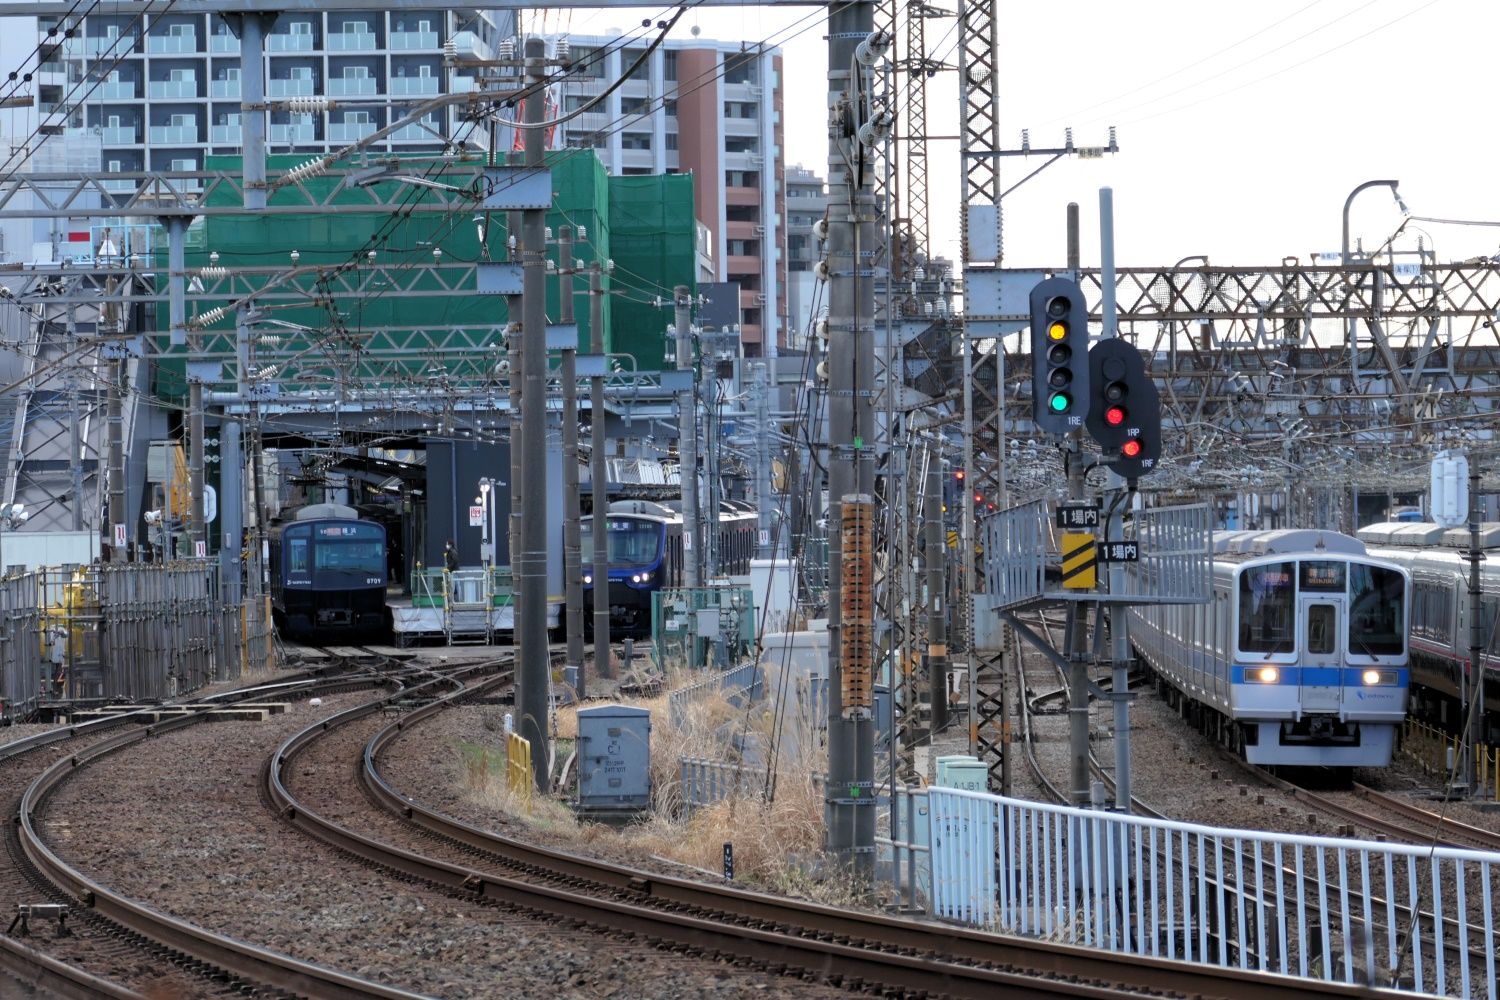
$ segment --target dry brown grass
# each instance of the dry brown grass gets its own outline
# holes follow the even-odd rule
[[[554,798],[533,798],[529,816],[522,802],[506,790],[503,770],[469,765],[470,800],[548,836],[548,843],[561,847],[592,848],[613,854],[625,851],[643,858],[654,856],[709,871],[720,871],[724,843],[733,843],[737,880],[770,891],[814,899],[833,905],[849,905],[859,899],[852,880],[819,869],[823,831],[823,793],[811,776],[826,769],[824,753],[812,729],[787,722],[782,736],[773,801],[764,801],[765,763],[748,772],[741,793],[713,805],[688,812],[680,779],[680,757],[727,760],[730,733],[756,735],[762,747],[770,747],[774,720],[763,703],[748,713],[719,693],[705,695],[691,704],[681,720],[672,720],[666,693],[650,698],[621,698],[618,702],[651,711],[651,770],[654,809],[646,818],[621,830],[600,824],[580,823],[566,803]],[[560,708],[556,720],[559,740],[577,740],[577,705]],[[676,682],[699,680],[703,674],[669,678]],[[473,783],[480,773],[488,774],[481,788]]]

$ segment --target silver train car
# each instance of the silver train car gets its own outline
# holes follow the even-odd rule
[[[1372,557],[1358,538],[1314,529],[1256,532],[1215,532],[1211,602],[1199,605],[1142,605],[1130,611],[1130,642],[1156,675],[1158,686],[1169,701],[1210,735],[1256,764],[1343,768],[1388,766],[1407,707],[1411,575],[1397,563]]]
[[[1465,557],[1471,534],[1466,527],[1447,529],[1431,523],[1389,522],[1367,526],[1357,533],[1373,556],[1400,565],[1409,572],[1413,585],[1410,638],[1413,699],[1419,702],[1424,716],[1434,718],[1451,727],[1459,725],[1465,682],[1469,674],[1470,600],[1468,593],[1469,565]],[[1484,524],[1479,541],[1487,556],[1480,569],[1480,622],[1487,645],[1480,658],[1487,707],[1500,706],[1500,653],[1494,638],[1500,625],[1500,561],[1496,558],[1500,543],[1500,525]],[[1487,719],[1488,738],[1494,739],[1495,723]]]

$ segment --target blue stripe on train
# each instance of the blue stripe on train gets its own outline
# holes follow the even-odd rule
[[[1303,667],[1278,664],[1250,665],[1234,664],[1231,669],[1231,683],[1270,687],[1283,686],[1334,686],[1363,687],[1362,674],[1369,669],[1395,672],[1397,677],[1394,685],[1403,686],[1409,684],[1409,670],[1405,667],[1387,667],[1379,666],[1343,667],[1313,666]],[[1278,680],[1272,684],[1255,679],[1255,673],[1267,665],[1274,666],[1279,674]]]

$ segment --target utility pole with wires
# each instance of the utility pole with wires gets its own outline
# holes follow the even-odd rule
[[[890,113],[871,106],[869,69],[889,45],[889,38],[873,31],[874,4],[862,2],[830,5],[828,17],[830,139],[827,224],[829,421],[828,470],[829,661],[828,666],[828,780],[825,786],[826,848],[861,884],[868,884],[873,876],[875,821],[873,666],[874,653],[873,590],[875,394],[874,279],[875,226],[879,215],[873,192],[875,158],[865,150],[889,135]]]
[[[584,639],[581,555],[581,504],[579,492],[577,379],[577,338],[575,329],[572,339],[562,352],[561,373],[562,390],[563,492],[564,511],[563,566],[565,593],[565,621],[566,643],[565,673],[576,687],[583,670]],[[559,231],[560,321],[564,327],[575,326],[574,303],[573,228],[564,225]]]

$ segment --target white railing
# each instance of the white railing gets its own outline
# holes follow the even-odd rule
[[[420,141],[431,142],[442,141],[441,127],[438,122],[430,120],[425,120],[421,122],[413,123],[403,127],[392,134],[392,139],[404,141]]]
[[[195,35],[148,35],[146,50],[149,54],[181,54],[197,52],[197,43]]]
[[[326,87],[328,96],[335,97],[374,96],[378,91],[376,78],[370,77],[349,77],[335,76],[328,79]]]
[[[304,34],[287,33],[275,33],[265,36],[265,47],[268,52],[309,51],[314,49],[314,35],[310,33]]]
[[[153,126],[149,128],[149,140],[154,145],[189,144],[197,144],[199,132],[195,124],[186,126]]]
[[[101,140],[104,145],[130,145],[140,142],[137,128],[133,126],[110,127],[106,126],[100,129]]]
[[[758,790],[765,777],[765,768],[751,769],[737,763],[682,756],[680,760],[680,777],[684,804],[690,808],[710,805],[754,788]]]
[[[210,81],[210,97],[218,99],[239,99],[241,95],[241,82],[239,78],[224,78]]]
[[[932,912],[938,918],[1125,953],[1216,964],[1345,983],[1390,984],[1400,991],[1497,1000],[1495,895],[1500,853],[1217,828],[1052,805],[945,788],[929,788]]]
[[[401,77],[391,77],[388,83],[388,94],[393,97],[408,96],[434,96],[438,94],[439,87],[437,78],[433,76],[421,76]]]
[[[168,80],[166,81],[149,81],[148,86],[148,96],[153,100],[192,100],[198,97],[197,80]]]
[[[267,96],[273,98],[304,96],[312,96],[314,92],[314,80],[310,77],[293,77],[289,78],[272,78],[267,80]]]
[[[101,84],[96,92],[98,99],[105,101],[118,100],[134,100],[137,96],[137,89],[135,83],[130,81],[106,81]]]
[[[332,142],[356,142],[372,134],[376,129],[376,125],[372,122],[345,123],[341,122],[328,124],[328,139]]]
[[[316,140],[315,128],[313,124],[307,123],[296,125],[282,123],[270,125],[268,134],[270,143],[279,145],[310,144]]]
[[[376,49],[377,45],[376,35],[372,32],[338,31],[332,31],[327,36],[326,45],[327,51],[370,51]]]
[[[231,125],[210,125],[210,145],[240,145],[242,141],[242,127],[239,123]]]
[[[210,53],[234,54],[240,52],[240,42],[238,36],[225,32],[217,32],[210,35]]]
[[[434,32],[392,30],[389,37],[389,48],[393,50],[433,50],[439,48],[438,33]]]

